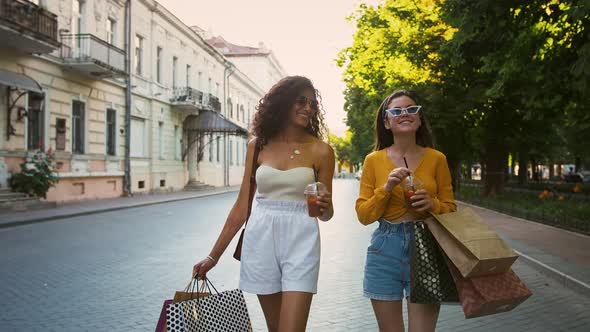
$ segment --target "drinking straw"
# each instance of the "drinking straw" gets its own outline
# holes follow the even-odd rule
[[[413,185],[413,179],[411,175],[407,176],[409,177],[410,185],[413,191],[415,191],[415,189]],[[405,157],[403,157],[404,162],[406,167],[406,168],[410,169],[409,168],[407,161]]]

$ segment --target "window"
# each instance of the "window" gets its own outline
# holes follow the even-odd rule
[[[215,92],[215,96],[218,97],[219,95],[219,83],[216,83]]]
[[[217,136],[216,141],[216,160],[218,164],[220,161],[220,138],[221,137]]]
[[[210,77],[208,80],[207,93],[211,94],[209,93],[211,93],[212,85],[212,80]]]
[[[135,67],[136,65],[135,71],[137,75],[142,75],[143,55],[143,39],[140,35],[136,35],[135,44]]]
[[[233,165],[233,142],[230,138],[229,145],[229,153],[230,165]]]
[[[131,121],[131,134],[130,155],[133,157],[145,157],[145,119],[133,118]]]
[[[177,57],[173,57],[172,70],[172,85],[173,89],[175,89],[177,85],[177,67],[178,59]]]
[[[107,109],[106,120],[106,144],[107,154],[112,156],[116,155],[116,111],[113,109]]]
[[[236,165],[240,166],[240,158],[241,160],[240,156],[239,139],[235,141],[236,149]]]
[[[251,115],[250,104],[248,101],[247,114],[248,114],[247,123],[249,125],[251,121]]]
[[[78,34],[82,33],[82,28],[83,22],[82,22],[84,10],[83,5],[84,7],[84,2],[77,0],[73,0],[72,5],[72,10],[73,14],[72,21],[72,34]],[[77,43],[78,43],[77,47],[79,47],[80,39],[77,39]]]
[[[174,128],[175,146],[175,156],[176,160],[180,160],[181,158],[181,140],[179,126],[176,125]]]
[[[116,45],[116,20],[113,19],[109,17],[106,22],[107,27],[106,25],[107,36],[106,41],[112,45]]]
[[[44,108],[43,110],[44,95],[31,92],[29,92],[28,95],[27,130],[27,146],[29,150],[43,149],[44,147],[43,141],[44,133]]]
[[[199,71],[198,74],[197,89],[200,90],[201,90],[202,86],[202,72]]]
[[[232,109],[233,105],[231,100],[231,96],[227,99],[226,105],[227,109],[229,109],[230,113],[230,117],[231,119]]]
[[[186,64],[186,87],[191,87],[191,65]]]
[[[159,157],[160,159],[164,159],[164,133],[163,122],[159,122],[158,127],[158,137],[159,153]]]
[[[84,154],[84,136],[85,130],[84,126],[85,118],[85,104],[80,101],[74,100],[72,106],[72,152],[78,154]]]
[[[212,162],[213,160],[213,147],[214,143],[213,134],[210,134],[209,143],[209,162]]]
[[[236,116],[238,122],[240,118],[239,109],[239,104],[236,104]]]
[[[156,68],[156,80],[158,83],[162,83],[162,64],[163,58],[162,60],[163,54],[163,50],[161,47],[157,47],[157,51]]]

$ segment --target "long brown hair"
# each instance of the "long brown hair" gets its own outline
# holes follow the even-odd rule
[[[261,100],[256,108],[257,110],[254,116],[253,123],[253,134],[257,137],[259,144],[264,145],[284,129],[288,121],[289,112],[295,103],[297,98],[307,89],[314,91],[318,104],[318,110],[311,118],[305,131],[317,138],[322,139],[326,129],[324,122],[324,112],[319,91],[315,89],[312,83],[308,78],[301,76],[288,76],[277,82]]]
[[[393,99],[403,96],[411,98],[417,105],[419,101],[418,95],[413,90],[396,90],[385,99],[378,108],[375,119],[374,141],[374,150],[377,151],[388,147],[394,144],[394,138],[391,130],[387,129],[384,123],[386,114],[385,111]],[[434,137],[430,128],[430,125],[425,115],[424,107],[419,111],[419,116],[421,121],[421,125],[416,132],[416,142],[419,146],[434,148],[435,146]]]

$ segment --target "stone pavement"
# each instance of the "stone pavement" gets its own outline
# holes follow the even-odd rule
[[[232,186],[196,191],[167,192],[151,194],[141,194],[129,197],[122,197],[109,199],[89,200],[78,202],[73,202],[63,203],[54,208],[14,212],[0,212],[0,228],[27,224],[64,218],[129,208],[184,200],[231,192],[239,191],[239,186]]]
[[[509,216],[505,214],[463,203],[459,206],[470,206],[514,248],[521,255],[520,260],[526,260],[542,272],[547,274],[566,286],[590,296],[590,236],[572,232],[543,224]]]
[[[194,262],[205,255],[213,243],[236,197],[236,192],[201,198],[121,209],[81,215],[49,223],[38,223],[0,229],[0,331],[150,331],[154,328],[163,300],[185,286]],[[366,248],[371,233],[377,225],[362,226],[356,219],[354,203],[358,190],[358,180],[335,180],[334,185],[336,214],[331,221],[320,223],[322,242],[322,261],[318,291],[313,302],[307,331],[377,331],[376,323],[369,300],[362,296],[362,279]],[[465,320],[459,306],[443,306],[438,325],[438,331],[590,331],[590,298],[560,282],[543,274],[529,261],[520,258],[514,266],[514,270],[535,294],[512,312],[475,319]],[[556,260],[544,262],[559,270],[563,261],[584,272],[584,256],[576,257],[574,247],[587,245],[588,239],[554,228],[539,229],[533,224],[483,210],[478,212],[516,248],[541,260],[549,257]],[[219,290],[236,288],[239,277],[239,264],[227,252],[209,276]],[[255,331],[265,331],[264,318],[254,295],[245,294]],[[541,236],[551,240],[549,244],[537,240]],[[561,242],[563,250],[552,242]],[[235,239],[228,250],[234,250]],[[581,280],[584,274],[576,274]]]

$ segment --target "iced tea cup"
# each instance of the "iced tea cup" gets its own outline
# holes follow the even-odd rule
[[[304,193],[306,197],[308,210],[308,215],[311,217],[318,217],[322,215],[321,208],[318,204],[318,196],[323,192],[327,192],[326,187],[323,183],[319,182],[315,182],[306,186]]]
[[[424,185],[422,179],[414,175],[410,175],[402,180],[401,185],[403,189],[404,196],[406,204],[408,208],[415,208],[410,205],[414,202],[411,199],[414,195],[416,191],[424,189]]]

